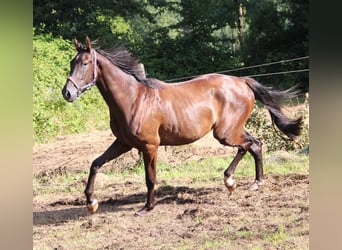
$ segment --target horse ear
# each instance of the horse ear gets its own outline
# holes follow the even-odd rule
[[[81,46],[79,42],[78,42],[76,38],[74,38],[73,42],[76,50],[79,51],[79,50]]]
[[[88,49],[91,49],[92,47],[91,41],[89,37],[87,35],[86,37],[86,45]]]

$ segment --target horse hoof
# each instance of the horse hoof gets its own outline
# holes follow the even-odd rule
[[[97,199],[94,199],[91,204],[87,204],[87,208],[90,214],[91,212],[91,214],[95,213],[98,208],[99,205]]]
[[[235,190],[237,185],[235,180],[234,180],[232,176],[225,176],[224,181],[224,183],[230,193],[231,193]]]
[[[249,187],[249,190],[254,191],[258,190],[260,185],[261,187],[264,183],[264,180],[261,181],[257,180]]]

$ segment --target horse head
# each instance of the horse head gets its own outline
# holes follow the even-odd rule
[[[75,37],[74,44],[77,54],[70,62],[70,73],[68,77],[65,85],[62,90],[62,94],[65,100],[72,102],[77,98],[80,97],[83,92],[89,89],[96,84],[97,70],[97,64],[96,53],[95,49],[92,49],[92,45],[89,37],[86,37],[85,46],[79,43]]]

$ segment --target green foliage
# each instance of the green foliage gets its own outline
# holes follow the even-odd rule
[[[90,91],[79,100],[72,104],[66,102],[62,96],[61,91],[66,81],[70,66],[69,62],[74,57],[76,52],[71,43],[60,38],[54,38],[51,35],[35,36],[33,42],[33,132],[34,142],[43,142],[53,138],[58,135],[69,133],[75,133],[95,128],[101,128],[105,127],[104,120],[108,123],[108,112],[102,98],[95,89]]]
[[[65,39],[71,39],[75,37],[82,39],[87,35],[94,39],[99,38],[104,42],[111,45],[120,40],[125,40],[129,38],[126,32],[128,29],[122,27],[129,25],[125,17],[132,17],[136,15],[144,16],[146,12],[143,6],[144,2],[136,0],[116,1],[107,0],[97,1],[84,1],[80,0],[68,1],[34,0],[34,15],[33,24],[36,29],[35,32],[36,35],[52,33],[51,34],[56,37],[62,36]]]
[[[112,46],[118,43],[123,43],[137,55],[145,65],[145,69],[150,76],[165,80],[192,76],[205,73],[221,71],[238,67],[255,65],[308,55],[308,1],[263,0],[257,1],[231,1],[219,0],[215,1],[199,0],[142,0],[113,1],[107,0],[97,2],[76,0],[71,1],[34,0],[33,24],[35,28],[35,34],[51,34],[55,37],[61,36],[65,39],[71,39],[75,37],[82,39],[87,35],[94,39],[98,38],[103,46]],[[278,87],[285,88],[301,82],[303,90],[308,91],[308,72],[303,72],[299,74],[291,74],[263,77],[263,81]],[[284,64],[280,64],[269,67],[256,68],[237,72],[241,76],[308,68],[308,60]]]
[[[248,130],[250,134],[257,138],[261,139],[262,143],[266,145],[268,151],[285,150],[300,150],[309,147],[309,125],[308,121],[309,117],[309,107],[305,104],[300,105],[291,107],[284,107],[285,112],[288,116],[292,118],[296,118],[303,115],[304,120],[302,134],[298,137],[296,141],[286,141],[276,134],[276,133],[280,134],[285,137],[278,128],[276,132],[272,124],[270,116],[268,112],[264,107],[260,107],[256,105],[254,110],[251,115],[251,116],[246,125],[246,129]],[[287,109],[291,111],[286,112]]]

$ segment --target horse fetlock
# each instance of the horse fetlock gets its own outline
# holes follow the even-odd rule
[[[98,199],[94,199],[92,202],[87,204],[87,208],[90,214],[91,212],[91,214],[95,213],[98,208],[99,204],[97,200]]]
[[[234,180],[232,175],[230,176],[225,176],[224,181],[224,183],[227,188],[229,192],[233,192],[236,188],[237,184],[235,180]]]
[[[155,203],[153,202],[147,202],[144,207],[146,210],[147,211],[149,211],[153,209],[155,205]]]

